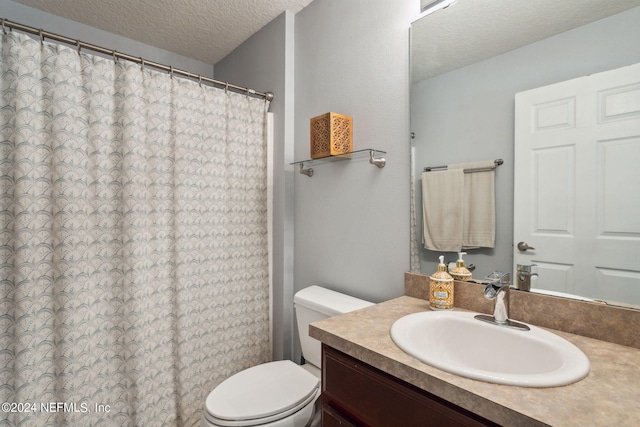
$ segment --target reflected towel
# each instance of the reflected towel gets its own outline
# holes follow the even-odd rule
[[[495,248],[495,169],[481,172],[464,173],[463,219],[462,242],[462,249],[468,249],[480,247]],[[496,165],[493,160],[476,162],[452,164],[448,166],[448,170],[457,170],[477,168],[492,168]]]
[[[425,249],[450,252],[457,252],[461,250],[462,243],[463,217],[464,175],[462,170],[453,170],[426,172],[422,174],[423,220],[423,242]]]

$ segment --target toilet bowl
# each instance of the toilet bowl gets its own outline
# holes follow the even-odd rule
[[[319,320],[372,305],[372,303],[317,286],[311,286],[298,292],[294,297],[294,303],[303,356],[307,360],[303,366],[288,360],[269,362],[246,369],[230,377],[221,383],[210,392],[206,400],[201,421],[201,427],[293,427],[320,426],[320,418],[319,404],[320,388],[321,343],[308,335],[309,324]]]

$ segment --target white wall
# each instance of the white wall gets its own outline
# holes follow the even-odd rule
[[[511,271],[513,259],[513,179],[514,95],[518,92],[590,74],[640,62],[640,7],[638,7],[481,62],[414,84],[412,89],[411,110],[411,127],[416,136],[416,188],[421,189],[420,174],[425,166],[445,165],[449,163],[501,158],[506,162],[496,171],[496,216],[497,228],[495,249],[471,250],[464,260],[477,266],[474,277],[481,278],[495,270]],[[420,255],[421,273],[430,274],[436,270],[438,253],[422,249]],[[447,254],[447,261],[455,261],[455,254]],[[420,207],[417,211],[419,225],[422,220]],[[422,201],[418,190],[418,207]],[[419,228],[417,239],[421,241]]]
[[[387,165],[382,170],[369,164],[367,157],[314,166],[315,175],[311,178],[297,173],[295,181],[295,290],[318,284],[376,302],[403,294],[404,273],[409,269],[409,26],[419,8],[417,0],[316,0],[296,15],[295,36],[295,62],[296,72],[295,95],[295,158],[300,160],[309,158],[309,118],[332,111],[353,117],[354,149],[373,148],[386,151]]]
[[[213,77],[213,65],[209,64],[129,39],[51,14],[8,0],[0,0],[0,17],[18,23],[82,41],[131,55],[193,73],[208,77]]]
[[[271,251],[273,259],[273,353],[276,360],[291,358],[293,345],[293,251],[294,177],[287,166],[293,161],[294,81],[294,15],[286,11],[270,23],[215,65],[216,79],[232,82],[237,85],[253,88],[260,91],[272,91],[275,97],[270,106],[270,111],[274,113],[275,126],[274,139],[274,173],[273,246]]]

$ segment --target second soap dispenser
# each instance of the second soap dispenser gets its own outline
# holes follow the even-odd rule
[[[458,258],[456,262],[456,267],[452,269],[449,273],[455,280],[464,281],[468,281],[472,279],[472,274],[469,269],[466,268],[464,261],[462,257],[467,254],[464,252],[458,252]]]

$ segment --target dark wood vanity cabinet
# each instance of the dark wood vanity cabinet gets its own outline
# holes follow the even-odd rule
[[[498,425],[441,399],[412,385],[383,372],[328,346],[323,345],[322,370],[322,427],[347,426],[398,427],[409,427],[490,426]]]

